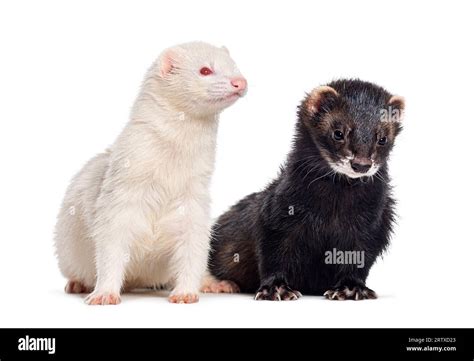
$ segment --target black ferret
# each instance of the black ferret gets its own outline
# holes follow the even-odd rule
[[[351,79],[335,81],[315,89],[304,99],[298,109],[298,119],[292,149],[277,178],[262,191],[248,195],[220,217],[214,226],[209,263],[209,271],[216,279],[230,281],[229,291],[256,292],[256,300],[296,300],[301,294],[322,295],[335,300],[376,298],[375,292],[365,286],[365,282],[371,267],[376,259],[388,246],[394,220],[394,206],[386,163],[396,136],[400,132],[404,100],[371,83]],[[346,256],[362,255],[364,262],[358,264]]]

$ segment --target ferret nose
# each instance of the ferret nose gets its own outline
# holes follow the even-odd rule
[[[370,159],[366,158],[359,157],[355,157],[351,162],[351,166],[354,171],[358,173],[365,173],[370,169],[372,165],[372,161]]]
[[[247,86],[247,82],[245,78],[241,77],[237,78],[231,79],[231,84],[235,89],[239,91],[243,91],[245,90]]]

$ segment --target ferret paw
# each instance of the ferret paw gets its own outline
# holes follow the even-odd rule
[[[296,300],[302,296],[302,295],[299,291],[293,290],[287,285],[282,285],[280,286],[262,286],[258,291],[255,296],[255,300],[266,300],[279,301]]]
[[[376,299],[377,295],[374,291],[364,286],[356,286],[352,287],[344,286],[328,290],[324,294],[325,297],[330,300],[355,300]]]
[[[206,293],[239,293],[240,289],[238,285],[234,282],[229,280],[225,280],[219,281],[220,280],[216,280],[208,283],[202,286],[201,291],[201,292]]]
[[[173,303],[182,304],[186,304],[195,303],[199,301],[199,297],[198,294],[192,293],[180,294],[176,294],[172,293],[168,298],[169,302]]]
[[[91,293],[92,289],[84,285],[82,282],[70,280],[71,281],[68,281],[65,287],[65,292],[71,294]]]
[[[118,305],[121,301],[120,295],[119,294],[111,293],[103,293],[101,294],[93,292],[85,299],[85,303],[89,305]]]

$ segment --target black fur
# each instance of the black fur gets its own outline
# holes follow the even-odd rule
[[[262,191],[245,197],[219,218],[213,229],[212,251],[209,262],[210,272],[220,280],[234,280],[243,292],[257,292],[256,299],[297,299],[300,291],[304,294],[321,295],[327,291],[326,296],[331,299],[353,299],[374,298],[376,294],[365,286],[365,281],[375,260],[387,248],[394,220],[394,201],[391,197],[386,161],[395,138],[401,128],[399,120],[392,122],[381,122],[381,109],[388,109],[392,95],[376,85],[358,80],[340,80],[327,84],[339,94],[325,92],[308,95],[299,108],[293,147],[277,178]],[[350,178],[343,174],[333,172],[328,161],[336,161],[347,155],[350,150],[357,156],[374,158],[380,167],[374,177]],[[355,264],[333,265],[325,263],[325,252],[333,249],[365,252],[365,267],[359,269]],[[342,142],[334,140],[334,132],[337,128],[343,131],[345,138]],[[397,101],[390,104],[402,112],[403,104]],[[381,145],[377,143],[382,136],[387,136],[387,144]]]

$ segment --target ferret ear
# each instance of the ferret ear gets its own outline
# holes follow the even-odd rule
[[[321,111],[325,104],[336,99],[339,95],[337,91],[333,88],[329,86],[321,86],[314,89],[307,97],[304,106],[307,113],[311,116],[316,114]]]
[[[225,46],[221,46],[221,47],[226,53],[230,55],[230,53],[227,47]]]
[[[405,100],[402,96],[395,95],[390,98],[390,99],[388,103],[389,114],[390,120],[399,122],[403,119],[405,107]]]
[[[394,108],[401,110],[399,111],[404,111],[405,107],[405,101],[404,97],[396,95],[395,95],[391,97],[388,103],[389,106],[393,106],[391,107]]]
[[[178,52],[177,49],[169,49],[164,51],[161,55],[159,59],[159,75],[163,78],[170,74],[174,68],[176,68],[178,56]]]

